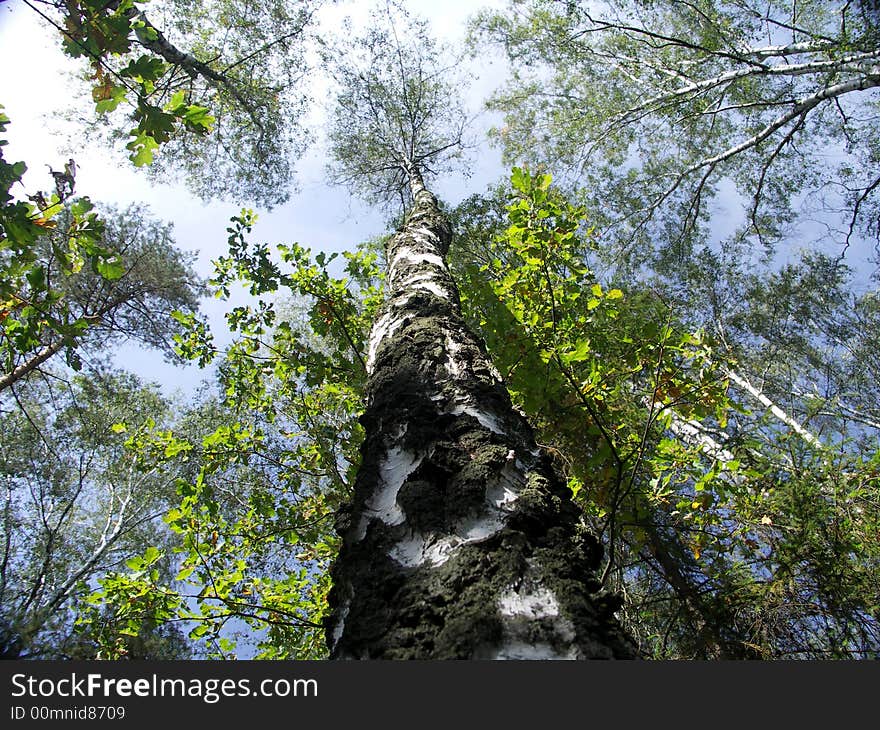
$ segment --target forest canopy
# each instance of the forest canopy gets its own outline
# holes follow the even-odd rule
[[[553,574],[588,585],[595,614],[617,626],[637,656],[658,659],[868,659],[880,657],[880,13],[874,0],[796,3],[705,0],[510,0],[472,13],[465,48],[441,42],[411,2],[377,2],[365,31],[332,28],[331,3],[23,1],[12,13],[37,13],[81,77],[92,117],[81,122],[105,143],[102,154],[162,181],[183,181],[196,197],[251,204],[231,219],[208,272],[176,244],[173,229],[140,204],[119,207],[90,200],[72,159],[36,189],[23,176],[44,161],[0,158],[0,526],[0,654],[12,658],[324,658],[366,612],[333,584],[352,545],[403,523],[418,501],[430,503],[451,537],[424,538],[420,561],[396,564],[445,574],[501,535],[532,534],[554,514],[574,521],[584,553]],[[296,169],[310,149],[327,161],[325,180],[391,214],[386,233],[331,252],[315,242],[265,242],[259,216],[296,193]],[[419,373],[441,361],[465,398],[399,427],[374,415],[393,332],[460,299],[461,330],[432,340]],[[543,545],[532,552],[519,589],[505,588],[472,631],[520,646],[525,615],[547,621],[558,596],[536,578]],[[195,393],[172,396],[113,357],[122,342],[205,368],[205,384]],[[506,487],[486,478],[499,528],[480,534],[464,476],[482,468],[508,475]],[[487,116],[470,119],[460,67],[489,65],[506,74],[482,103]],[[458,452],[441,439],[423,454],[418,419],[469,425]],[[536,452],[528,458],[506,445],[502,400],[533,429]],[[445,622],[430,578],[412,624]],[[504,162],[490,186],[471,187],[470,168],[499,152]],[[398,483],[393,496],[361,496],[371,469]],[[504,394],[477,401],[475,383],[490,372]],[[227,306],[222,322],[199,311],[206,294]],[[491,365],[461,364],[473,336]],[[16,109],[1,109],[0,134],[13,139]],[[436,229],[449,253],[419,248]],[[428,382],[426,393],[451,393],[449,384]],[[432,198],[441,181],[455,199]],[[410,596],[401,581],[390,603]],[[479,580],[501,581],[493,566]]]

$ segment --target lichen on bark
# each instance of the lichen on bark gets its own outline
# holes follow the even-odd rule
[[[333,658],[378,659],[542,659],[633,658],[637,651],[612,614],[618,604],[603,597],[595,574],[601,560],[601,545],[583,526],[580,514],[547,455],[540,450],[526,420],[513,406],[481,343],[463,321],[456,287],[444,262],[452,231],[436,200],[416,174],[412,176],[413,209],[388,246],[387,298],[371,333],[361,465],[342,534],[343,545],[332,569],[331,612],[326,631]]]

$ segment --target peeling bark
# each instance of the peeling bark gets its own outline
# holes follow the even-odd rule
[[[331,613],[326,630],[333,659],[552,659],[635,658],[637,649],[613,616],[619,605],[615,598],[602,593],[596,575],[602,548],[582,523],[580,513],[523,416],[516,411],[482,344],[462,320],[457,289],[444,262],[452,231],[417,172],[410,171],[414,205],[404,225],[388,245],[387,299],[375,322],[369,343],[364,442],[353,502],[345,520],[338,521],[344,545],[332,569]]]

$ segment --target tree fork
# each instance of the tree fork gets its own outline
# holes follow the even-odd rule
[[[596,573],[601,560],[602,547],[582,522],[580,513],[523,416],[516,411],[482,344],[462,319],[458,292],[444,261],[451,238],[451,227],[414,167],[406,165],[414,202],[408,218],[387,246],[387,297],[370,335],[362,459],[351,505],[336,522],[344,543],[333,569],[327,637],[332,659],[554,659],[635,658],[638,650],[613,616],[619,600],[602,592]]]

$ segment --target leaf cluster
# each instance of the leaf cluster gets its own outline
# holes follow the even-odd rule
[[[249,651],[262,658],[319,657],[325,654],[323,623],[329,586],[328,567],[337,549],[333,517],[350,494],[363,432],[358,421],[364,380],[363,349],[371,318],[382,297],[375,253],[344,253],[346,277],[333,276],[336,255],[313,254],[298,244],[270,246],[248,240],[256,217],[245,210],[230,224],[228,254],[215,261],[214,285],[219,297],[231,297],[234,286],[245,285],[254,302],[232,308],[226,318],[237,339],[220,353],[205,326],[192,316],[177,316],[190,333],[177,338],[181,354],[206,364],[217,358],[221,399],[207,399],[172,430],[149,423],[130,436],[130,447],[146,467],[158,463],[177,470],[177,501],[164,520],[180,542],[172,556],[178,572],[170,581],[133,568],[112,576],[91,598],[96,608],[126,617],[131,632],[144,623],[178,622],[188,627],[188,638],[208,656],[233,656]],[[131,612],[125,608],[125,597],[132,593],[165,597],[159,605],[140,603]],[[285,305],[278,299],[282,292],[292,299]]]

